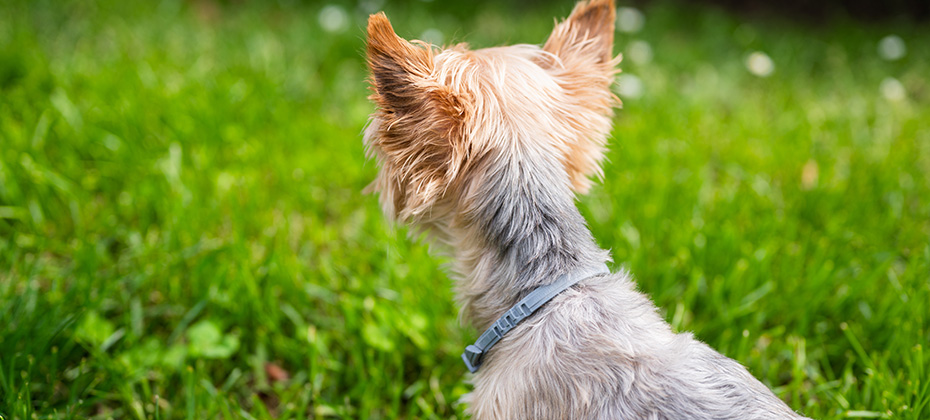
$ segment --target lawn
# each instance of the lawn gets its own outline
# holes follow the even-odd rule
[[[467,41],[476,47],[545,40],[555,17],[568,15],[571,0],[537,6],[407,1],[318,4],[279,2],[9,0],[0,2],[0,419],[154,418],[463,418],[457,399],[470,389],[459,353],[477,334],[459,324],[450,280],[424,244],[382,218],[375,197],[360,193],[377,169],[364,156],[360,133],[373,106],[367,101],[363,27],[367,14],[385,8],[400,35],[443,43]],[[615,49],[626,54],[619,91],[625,105],[617,114],[604,180],[578,202],[600,244],[611,251],[614,268],[628,267],[676,331],[687,331],[745,365],[794,408],[816,418],[930,419],[930,27],[904,21],[861,23],[839,18],[829,23],[737,17],[715,9],[661,2],[623,11]]]

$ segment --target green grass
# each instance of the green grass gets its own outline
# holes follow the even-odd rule
[[[428,249],[382,219],[374,197],[360,194],[377,169],[364,159],[360,133],[369,112],[363,56],[364,11],[347,4],[349,22],[343,32],[326,33],[317,21],[322,5],[188,2],[10,1],[0,2],[0,418],[463,418],[456,400],[470,388],[458,354],[476,332],[458,326],[450,282]],[[641,99],[628,98],[618,114],[604,182],[579,203],[601,245],[611,250],[616,266],[627,266],[676,330],[687,330],[746,366],[795,408],[817,418],[930,418],[930,87],[930,29],[910,23],[801,25],[790,22],[738,19],[718,11],[660,3],[644,9],[647,24],[639,34],[618,34],[617,51],[627,51],[632,40],[647,41],[654,55],[650,62],[625,61],[625,73],[638,76],[646,87]],[[544,41],[554,16],[564,16],[572,5],[567,1],[537,9],[413,2],[385,6],[400,34],[415,39],[428,28],[441,28],[447,42],[467,40],[475,46]],[[892,32],[905,39],[909,54],[897,61],[883,61],[875,51],[879,40]],[[754,77],[743,65],[747,54],[759,50],[773,58],[776,72],[766,78]],[[890,76],[905,88],[904,100],[886,100],[879,87]]]

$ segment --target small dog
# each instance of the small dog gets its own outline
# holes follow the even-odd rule
[[[740,365],[686,334],[674,334],[648,298],[637,292],[629,274],[602,272],[608,253],[598,247],[574,203],[574,194],[588,192],[592,176],[598,176],[617,98],[609,90],[621,58],[612,56],[615,10],[612,0],[592,0],[578,4],[568,18],[557,25],[543,46],[519,45],[470,51],[463,43],[440,51],[421,41],[409,42],[397,36],[384,13],[371,15],[368,24],[367,57],[371,73],[372,99],[378,107],[364,133],[368,153],[381,167],[369,189],[377,193],[386,216],[408,224],[452,255],[463,319],[488,332],[463,355],[470,369],[476,370],[473,392],[464,398],[474,419],[803,419]],[[537,311],[525,302],[545,293],[555,298],[536,303]]]

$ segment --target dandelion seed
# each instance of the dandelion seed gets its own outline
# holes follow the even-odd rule
[[[885,60],[894,61],[903,58],[907,52],[905,43],[901,38],[895,35],[889,35],[880,40],[878,47],[878,55]]]
[[[348,16],[345,10],[341,6],[332,4],[324,7],[320,10],[318,17],[319,23],[324,30],[328,32],[342,32],[348,27]]]
[[[746,58],[745,65],[749,72],[760,77],[767,77],[773,73],[775,68],[774,63],[770,57],[764,53],[759,51],[753,52]]]
[[[420,39],[431,44],[436,45],[442,45],[444,41],[444,36],[443,32],[435,28],[431,28],[426,30],[420,35]]]
[[[358,5],[358,9],[365,14],[372,14],[380,10],[384,4],[384,0],[361,0]]]
[[[617,30],[627,33],[634,33],[640,31],[644,25],[645,18],[642,12],[635,8],[629,7],[621,7],[617,9],[617,19],[616,24]]]
[[[628,56],[635,64],[646,64],[650,62],[653,56],[652,50],[650,44],[645,41],[637,40],[630,43],[628,49]]]
[[[906,99],[906,91],[903,85],[895,78],[888,77],[883,80],[880,85],[880,91],[883,97],[889,101],[896,102]]]
[[[618,94],[622,97],[633,99],[636,99],[642,97],[644,93],[644,86],[641,80],[637,76],[630,74],[622,74],[617,78]]]

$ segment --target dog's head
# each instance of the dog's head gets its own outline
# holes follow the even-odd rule
[[[600,175],[600,163],[611,126],[612,108],[618,103],[610,88],[619,58],[612,55],[615,13],[612,0],[592,0],[578,4],[567,19],[557,24],[544,46],[522,45],[473,50],[462,44],[439,50],[421,41],[409,42],[397,36],[384,13],[371,15],[368,24],[367,58],[371,73],[372,99],[378,106],[364,135],[369,154],[379,161],[380,173],[368,189],[379,192],[382,206],[388,216],[413,224],[425,223],[449,216],[459,208],[464,189],[477,177],[488,178],[487,169],[502,160],[517,160],[530,164],[539,156],[551,157],[565,168],[567,188],[583,194],[591,187],[591,175]]]

